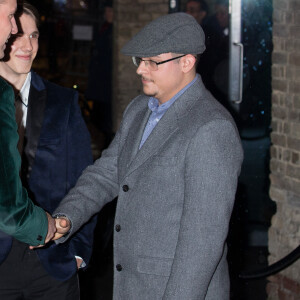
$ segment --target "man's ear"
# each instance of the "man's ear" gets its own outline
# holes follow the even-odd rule
[[[185,73],[187,73],[195,66],[196,62],[196,57],[190,54],[187,54],[187,55],[181,58],[182,70]]]

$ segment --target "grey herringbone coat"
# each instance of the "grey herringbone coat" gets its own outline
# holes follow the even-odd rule
[[[154,300],[159,299],[182,300],[205,299],[218,300],[229,299],[229,279],[226,258],[226,239],[229,221],[234,201],[238,176],[242,161],[242,148],[236,127],[230,116],[205,88],[200,78],[171,106],[150,135],[139,151],[139,144],[150,113],[148,106],[148,97],[141,95],[134,99],[125,111],[121,125],[111,145],[93,165],[87,168],[75,187],[64,200],[56,212],[67,215],[72,221],[74,232],[106,203],[118,195],[118,201],[115,220],[116,230],[114,234],[114,300]]]

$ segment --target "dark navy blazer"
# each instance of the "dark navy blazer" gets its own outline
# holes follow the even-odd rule
[[[92,156],[90,144],[90,136],[82,117],[78,101],[78,93],[72,89],[64,88],[43,79],[35,73],[31,71],[32,77],[28,105],[28,111],[25,136],[28,141],[24,150],[28,161],[29,180],[28,178],[29,193],[32,199],[51,214],[66,194],[75,184],[82,171],[92,162]],[[91,221],[83,226],[68,243],[57,245],[53,242],[44,248],[36,250],[45,269],[58,280],[68,280],[77,270],[75,255],[81,257],[88,264],[92,251],[93,233],[96,221],[95,216]],[[10,250],[13,238],[2,233],[0,237],[0,263],[4,261]]]

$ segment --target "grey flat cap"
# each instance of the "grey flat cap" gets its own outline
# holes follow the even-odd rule
[[[200,54],[204,52],[205,48],[205,36],[201,27],[191,15],[184,13],[173,13],[158,18],[147,25],[128,42],[124,46],[120,51],[125,55],[141,57],[149,57],[171,52],[181,54]]]

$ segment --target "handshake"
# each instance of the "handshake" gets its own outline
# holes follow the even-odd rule
[[[63,217],[53,218],[50,214],[46,212],[47,217],[48,221],[48,230],[47,235],[45,239],[45,244],[51,241],[57,240],[63,236],[70,230],[70,226],[71,226],[70,222],[67,218]],[[39,248],[44,246],[45,245],[41,245],[37,246],[30,246],[30,249]]]

